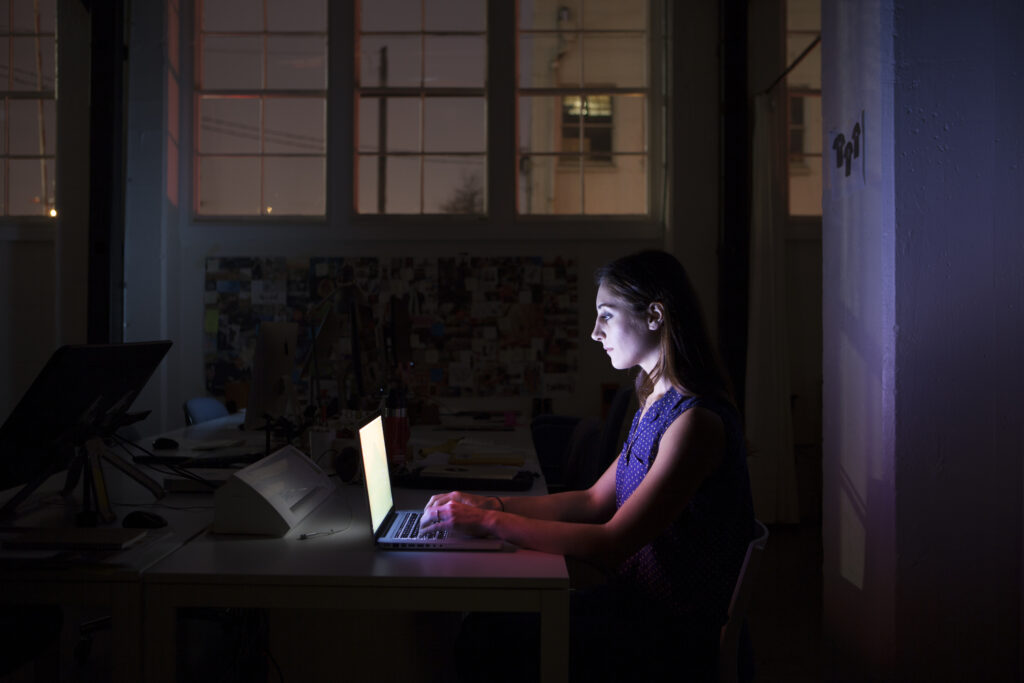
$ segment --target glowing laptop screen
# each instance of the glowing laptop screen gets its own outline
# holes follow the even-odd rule
[[[390,486],[389,473],[385,444],[382,419],[379,415],[360,429],[359,433],[365,479],[372,525],[372,529],[375,536],[393,505],[393,500]]]

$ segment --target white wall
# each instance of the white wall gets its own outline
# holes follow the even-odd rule
[[[1021,458],[1024,435],[1013,395],[1024,380],[1021,270],[1024,260],[1021,226],[1022,35],[1024,12],[1016,0],[976,4],[847,0],[823,3],[823,87],[826,154],[837,132],[849,133],[863,112],[865,153],[847,178],[828,163],[824,196],[824,516],[824,628],[835,680],[1017,680],[1020,673],[1021,530]]]

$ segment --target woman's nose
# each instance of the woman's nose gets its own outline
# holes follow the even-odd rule
[[[591,338],[596,341],[601,341],[603,337],[603,332],[600,331],[599,327],[599,323],[596,322],[591,334]]]

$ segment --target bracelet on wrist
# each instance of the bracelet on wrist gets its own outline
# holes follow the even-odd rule
[[[505,512],[505,507],[503,502],[500,497],[496,496],[490,496],[493,498],[499,503],[500,509],[503,512]]]

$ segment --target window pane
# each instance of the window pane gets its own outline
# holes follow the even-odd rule
[[[0,98],[0,155],[7,155],[7,149],[6,145],[8,136],[8,107],[9,99],[5,97]],[[0,185],[0,195],[2,192],[2,185]]]
[[[523,153],[552,152],[561,151],[562,134],[560,121],[562,96],[521,96],[519,100],[519,148]]]
[[[54,163],[52,159],[8,159],[10,177],[9,188],[9,197],[10,203],[8,215],[29,216],[45,216],[54,205],[54,196],[55,180]]]
[[[356,203],[356,212],[362,214],[378,214],[378,180],[379,156],[363,155],[358,157],[356,165],[357,184]]]
[[[647,121],[646,98],[642,96],[613,96],[612,101],[612,108],[614,120],[613,150],[617,152],[647,152],[647,139],[646,135]]]
[[[456,157],[426,156],[424,160],[424,201],[426,213],[483,214],[486,210],[484,157],[469,158]]]
[[[10,100],[9,105],[9,120],[10,154],[15,155],[42,156],[54,156],[56,131],[55,120],[55,100]]]
[[[647,213],[647,192],[646,159],[643,155],[616,155],[612,157],[611,168],[603,168],[584,165],[584,183],[585,213],[589,215],[642,214]]]
[[[420,0],[363,0],[359,7],[359,18],[360,26],[363,31],[418,31],[421,27],[421,7]]]
[[[10,17],[9,6],[11,0],[0,0],[0,33],[7,34],[11,33]]]
[[[564,157],[535,155],[522,157],[519,167],[520,173],[519,179],[518,210],[520,214],[580,214],[582,209],[581,178],[578,164],[575,156]]]
[[[386,98],[382,100],[386,109],[387,122],[386,131],[385,149],[389,152],[418,152],[422,150],[421,136],[420,132],[421,102],[418,98]]]
[[[583,7],[583,14],[582,29],[587,30],[645,30],[647,25],[647,0],[585,0]]]
[[[583,83],[598,84],[619,87],[645,87],[647,83],[646,56],[646,41],[642,35],[588,34],[582,37],[585,58],[583,66]]]
[[[387,172],[385,213],[411,214],[420,212],[420,157],[387,157],[386,166]]]
[[[786,0],[786,13],[787,31],[806,31],[819,32],[821,27],[820,8],[820,0]]]
[[[263,38],[257,37],[206,36],[203,40],[203,52],[201,60],[201,82],[198,86],[202,89],[221,90],[250,90],[262,88],[262,70]]]
[[[362,154],[380,151],[379,130],[379,98],[362,96],[357,99],[355,124],[358,138],[356,143],[357,153]]]
[[[55,2],[51,1],[25,0],[9,0],[13,8],[13,32],[38,33],[46,33],[53,34],[55,30]],[[8,3],[4,2],[0,5],[6,13]],[[35,25],[38,18],[39,26]],[[38,9],[38,17],[36,13]]]
[[[360,156],[357,165],[359,190],[357,211],[362,214],[378,214],[379,203],[383,200],[385,213],[415,214],[420,213],[420,157],[396,157]],[[378,177],[382,167],[386,177],[384,195],[378,195]]]
[[[267,0],[267,16],[268,30],[282,32],[300,31],[321,32],[326,31],[327,17],[327,0]]]
[[[199,213],[206,215],[251,215],[260,213],[260,159],[255,157],[240,158],[202,157],[199,162],[198,203]]]
[[[199,123],[198,150],[200,154],[259,154],[260,120],[260,100],[253,98],[206,97],[199,100]]]
[[[325,161],[323,157],[269,157],[264,160],[264,201],[266,205],[265,213],[276,215],[321,215],[325,213]]]
[[[821,88],[821,47],[819,43],[787,76],[786,81],[788,88],[805,88],[817,90]],[[815,39],[816,34],[790,34],[787,39],[787,64],[792,64],[799,56]]]
[[[285,98],[268,98],[264,103],[265,128],[263,153],[268,154],[325,154],[325,119],[326,101],[322,98]],[[312,182],[313,178],[303,179]]]
[[[420,38],[416,36],[363,36],[360,41],[360,86],[365,87],[416,87],[421,85]]]
[[[821,157],[807,157],[797,167],[791,162],[790,167],[789,190],[789,215],[821,216],[822,212],[822,170]]]
[[[479,0],[425,0],[425,20],[424,27],[426,31],[484,31],[486,27],[486,3]]]
[[[1,190],[6,187],[7,167],[6,159],[0,158],[0,190]],[[0,191],[0,216],[8,214],[5,202],[4,192]]]
[[[10,76],[10,38],[6,37],[0,37],[0,91],[8,91],[11,89]]]
[[[486,58],[486,46],[484,37],[468,36],[425,36],[425,84],[431,87],[483,87],[485,80]]]
[[[13,76],[10,90],[23,91],[53,90],[54,86],[54,68],[55,44],[53,37],[16,37],[10,39],[13,53]],[[41,72],[40,65],[36,60],[41,60]]]
[[[307,37],[271,36],[267,40],[267,89],[291,89],[324,90],[327,85],[326,54],[326,36]]]
[[[527,34],[520,36],[519,47],[519,84],[521,88],[555,87],[561,84],[577,84],[581,83],[580,61],[572,57],[572,66],[567,64],[568,57],[557,58],[560,53],[559,44],[565,41],[554,34]]]
[[[486,149],[484,98],[427,98],[424,102],[424,151],[445,152],[480,152]]]
[[[575,29],[580,15],[582,0],[563,0],[557,3],[552,3],[545,0],[519,0],[519,28],[526,30],[553,30],[560,28],[564,30]]]
[[[202,12],[201,29],[207,31],[259,32],[263,30],[262,11],[257,11],[252,0],[201,0]]]

